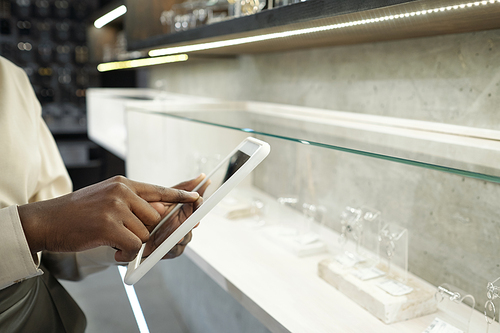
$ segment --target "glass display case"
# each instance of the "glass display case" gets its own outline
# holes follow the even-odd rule
[[[254,136],[271,144],[271,153],[237,191],[206,218],[195,233],[187,255],[239,301],[254,304],[247,308],[268,327],[278,325],[288,331],[304,331],[308,324],[318,328],[317,332],[329,332],[333,327],[347,330],[381,332],[423,332],[437,315],[386,325],[347,297],[317,278],[318,263],[329,260],[342,251],[340,238],[352,224],[341,223],[342,212],[348,207],[368,207],[379,216],[378,237],[365,242],[379,245],[380,261],[399,267],[433,290],[428,295],[434,299],[435,288],[443,281],[452,281],[459,289],[469,290],[478,302],[470,323],[481,331],[486,330],[482,304],[488,301],[483,287],[500,273],[497,263],[498,245],[496,222],[500,216],[496,207],[500,193],[500,155],[499,132],[411,120],[253,102],[188,103],[184,105],[155,102],[132,102],[127,105],[127,175],[134,179],[170,186],[198,174],[206,161],[225,155],[245,137]],[[308,238],[309,244],[325,243],[325,251],[299,257],[291,244],[301,244],[296,238],[285,244],[266,236],[266,231],[284,220],[306,225],[318,238]],[[293,306],[297,302],[306,302],[308,311],[298,309]],[[247,212],[238,218],[229,219],[227,214]],[[254,223],[256,202],[259,202],[258,223]],[[397,252],[402,264],[391,260]],[[310,206],[322,208],[319,215]]]

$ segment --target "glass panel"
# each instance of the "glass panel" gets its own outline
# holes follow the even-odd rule
[[[137,111],[157,113],[169,117],[187,120],[264,136],[278,138],[303,144],[352,153],[460,175],[488,181],[500,183],[500,136],[500,132],[426,122],[404,120],[395,118],[371,116],[351,116],[346,113],[322,110],[310,112],[293,107],[290,112],[283,109],[267,110],[265,106],[260,111],[257,103],[252,110],[241,108],[231,108],[221,105],[220,110],[212,105],[208,110],[180,110],[149,107]]]

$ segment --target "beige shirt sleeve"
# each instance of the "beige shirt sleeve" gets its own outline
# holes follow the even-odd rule
[[[17,206],[11,206],[6,208],[0,209],[0,227],[2,231],[0,234],[0,251],[1,255],[0,262],[0,290],[22,280],[42,274],[42,272],[34,261],[24,236],[24,233],[20,222],[17,210]]]
[[[27,244],[17,210],[17,205],[28,203],[37,186],[41,161],[41,156],[39,150],[39,126],[41,109],[27,78],[23,71],[11,63],[0,57],[0,171],[0,227],[1,231],[0,236],[0,288],[3,288],[20,280],[41,274]]]
[[[38,267],[37,257],[33,258],[27,243],[17,209],[17,205],[54,198],[71,192],[72,188],[70,179],[53,138],[41,116],[41,107],[24,71],[0,56],[0,231],[0,290],[18,281],[42,274]],[[100,248],[87,253],[67,255],[74,258],[81,278],[87,274],[104,268],[110,264],[110,249]]]

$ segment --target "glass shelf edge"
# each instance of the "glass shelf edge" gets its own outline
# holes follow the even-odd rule
[[[142,112],[164,116],[198,123],[213,126],[244,132],[249,134],[265,136],[317,147],[328,149],[379,159],[427,169],[449,173],[464,177],[500,184],[500,176],[495,176],[472,171],[435,164],[414,160],[356,149],[317,142],[309,140],[268,133],[255,130],[248,128],[244,128],[216,123],[187,117],[159,111],[147,110],[141,109],[140,112]]]

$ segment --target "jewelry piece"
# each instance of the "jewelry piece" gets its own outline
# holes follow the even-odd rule
[[[380,231],[378,239],[380,243],[385,243],[385,251],[388,258],[391,259],[394,254],[396,247],[395,240],[396,240],[393,234],[387,229],[389,228],[385,228]]]
[[[488,282],[487,287],[487,297],[492,300],[498,298],[500,295],[499,296],[500,287],[494,285],[494,283],[500,280],[500,277],[495,280],[496,281],[490,282]]]
[[[444,287],[440,286],[439,286],[435,296],[436,301],[439,302],[443,301],[445,297],[445,295],[449,296],[449,299],[452,301],[460,301],[461,297],[460,293],[456,292],[453,292]]]
[[[252,214],[260,216],[264,215],[263,214],[264,209],[265,205],[264,202],[259,199],[254,199],[252,202],[252,209],[251,207]]]
[[[296,198],[288,197],[290,198],[285,197],[281,197],[276,200],[282,205],[288,205],[293,206],[298,203],[298,199]]]
[[[363,211],[363,220],[371,222],[376,220],[381,214],[381,212],[364,206],[364,207],[361,208],[361,211]]]
[[[492,300],[488,300],[485,304],[485,308],[484,313],[486,321],[488,325],[493,323],[494,319],[496,315],[496,308]],[[492,317],[488,316],[487,311],[493,312]]]
[[[487,285],[487,297],[488,299],[485,304],[485,308],[484,313],[487,324],[492,324],[495,319],[496,315],[496,308],[493,301],[497,298],[499,298],[500,297],[499,290],[500,292],[500,287],[494,285],[496,282],[500,280],[500,277],[498,278],[492,282],[488,282]],[[488,316],[487,311],[492,312],[494,312],[493,313],[492,317]]]
[[[387,245],[386,248],[386,253],[388,257],[392,257],[394,253],[395,249],[395,245],[394,241],[391,240]]]
[[[347,206],[341,214],[341,220],[342,228],[340,237],[339,242],[343,245],[346,243],[349,235],[356,241],[359,240],[363,231],[363,226],[361,220],[361,210],[357,209]]]
[[[339,242],[342,248],[345,244],[346,244],[347,240],[346,234],[343,232],[342,232],[339,238]]]
[[[260,223],[265,221],[264,220],[266,206],[262,200],[258,199],[253,199],[253,200],[251,204],[251,212],[255,220]]]

